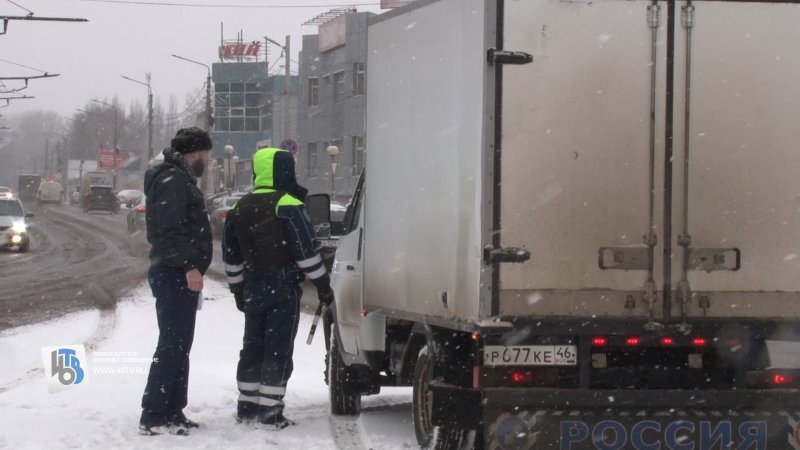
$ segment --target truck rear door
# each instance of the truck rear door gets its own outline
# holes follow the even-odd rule
[[[648,1],[547,1],[505,2],[501,30],[503,49],[533,54],[533,63],[502,67],[501,130],[495,138],[502,150],[495,199],[500,205],[498,228],[502,247],[522,247],[531,252],[531,259],[521,264],[502,264],[500,271],[501,292],[495,302],[495,312],[505,315],[612,316],[657,316],[663,277],[659,255],[663,254],[662,240],[656,239],[661,215],[664,149],[664,28],[653,25]]]
[[[800,5],[791,2],[689,1],[546,1],[500,3],[502,49],[532,53],[533,63],[498,68],[502,93],[498,107],[500,121],[495,142],[502,149],[495,176],[497,247],[522,247],[531,252],[530,260],[520,264],[498,264],[500,289],[496,294],[492,312],[504,315],[529,315],[647,317],[656,322],[698,316],[796,316],[800,310],[799,241],[800,158],[793,131],[800,112],[800,92],[794,82],[800,72],[800,55],[793,48],[800,39]]]

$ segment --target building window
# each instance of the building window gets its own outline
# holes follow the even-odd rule
[[[264,108],[265,99],[260,89],[260,83],[249,83],[238,82],[234,83],[216,83],[215,87],[218,91],[215,96],[215,130],[223,132],[254,132],[265,131],[271,128],[271,121],[266,120],[266,112]]]
[[[308,150],[307,173],[308,178],[313,178],[317,177],[318,173],[317,167],[318,157],[318,147],[317,143],[308,143],[307,146]]]
[[[353,95],[363,95],[365,90],[365,62],[355,62],[353,68]]]
[[[308,78],[308,106],[317,106],[319,102],[319,82],[318,78]]]
[[[364,136],[352,136],[352,158],[351,175],[358,176],[364,168],[365,157]]]
[[[333,74],[333,102],[336,103],[343,101],[344,97],[345,77],[345,71],[340,71]]]

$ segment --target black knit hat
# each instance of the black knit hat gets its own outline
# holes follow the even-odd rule
[[[208,132],[196,127],[178,129],[175,136],[171,141],[171,147],[181,154],[191,153],[197,151],[210,150],[212,147],[212,142]]]

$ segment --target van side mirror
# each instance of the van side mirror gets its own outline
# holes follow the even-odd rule
[[[310,217],[312,226],[313,226],[317,237],[330,237],[330,198],[328,194],[314,194],[307,197],[305,201],[305,205]]]

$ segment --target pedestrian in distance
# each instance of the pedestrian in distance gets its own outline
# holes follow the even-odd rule
[[[188,434],[188,429],[198,427],[197,423],[186,418],[183,411],[187,404],[189,365],[189,354],[193,343],[196,314],[203,286],[203,277],[212,260],[212,238],[203,195],[197,185],[197,178],[202,175],[212,144],[209,134],[197,127],[179,129],[171,143],[171,147],[163,150],[163,162],[149,169],[145,174],[146,214],[147,239],[151,246],[148,281],[155,299],[159,336],[142,401],[142,413],[139,426],[141,435],[168,434]]]
[[[292,148],[296,149],[296,143],[288,138],[277,148],[260,148],[253,156],[254,189],[241,198],[227,215],[223,235],[223,259],[230,289],[234,296],[237,308],[245,314],[243,344],[237,369],[238,396],[237,421],[262,424],[272,429],[281,429],[294,423],[284,416],[284,399],[288,381],[293,371],[293,345],[298,326],[300,299],[302,292],[299,283],[306,277],[315,285],[320,303],[330,305],[334,299],[329,276],[318,252],[319,246],[314,237],[314,232],[303,203],[307,190],[298,185],[295,176]]]

